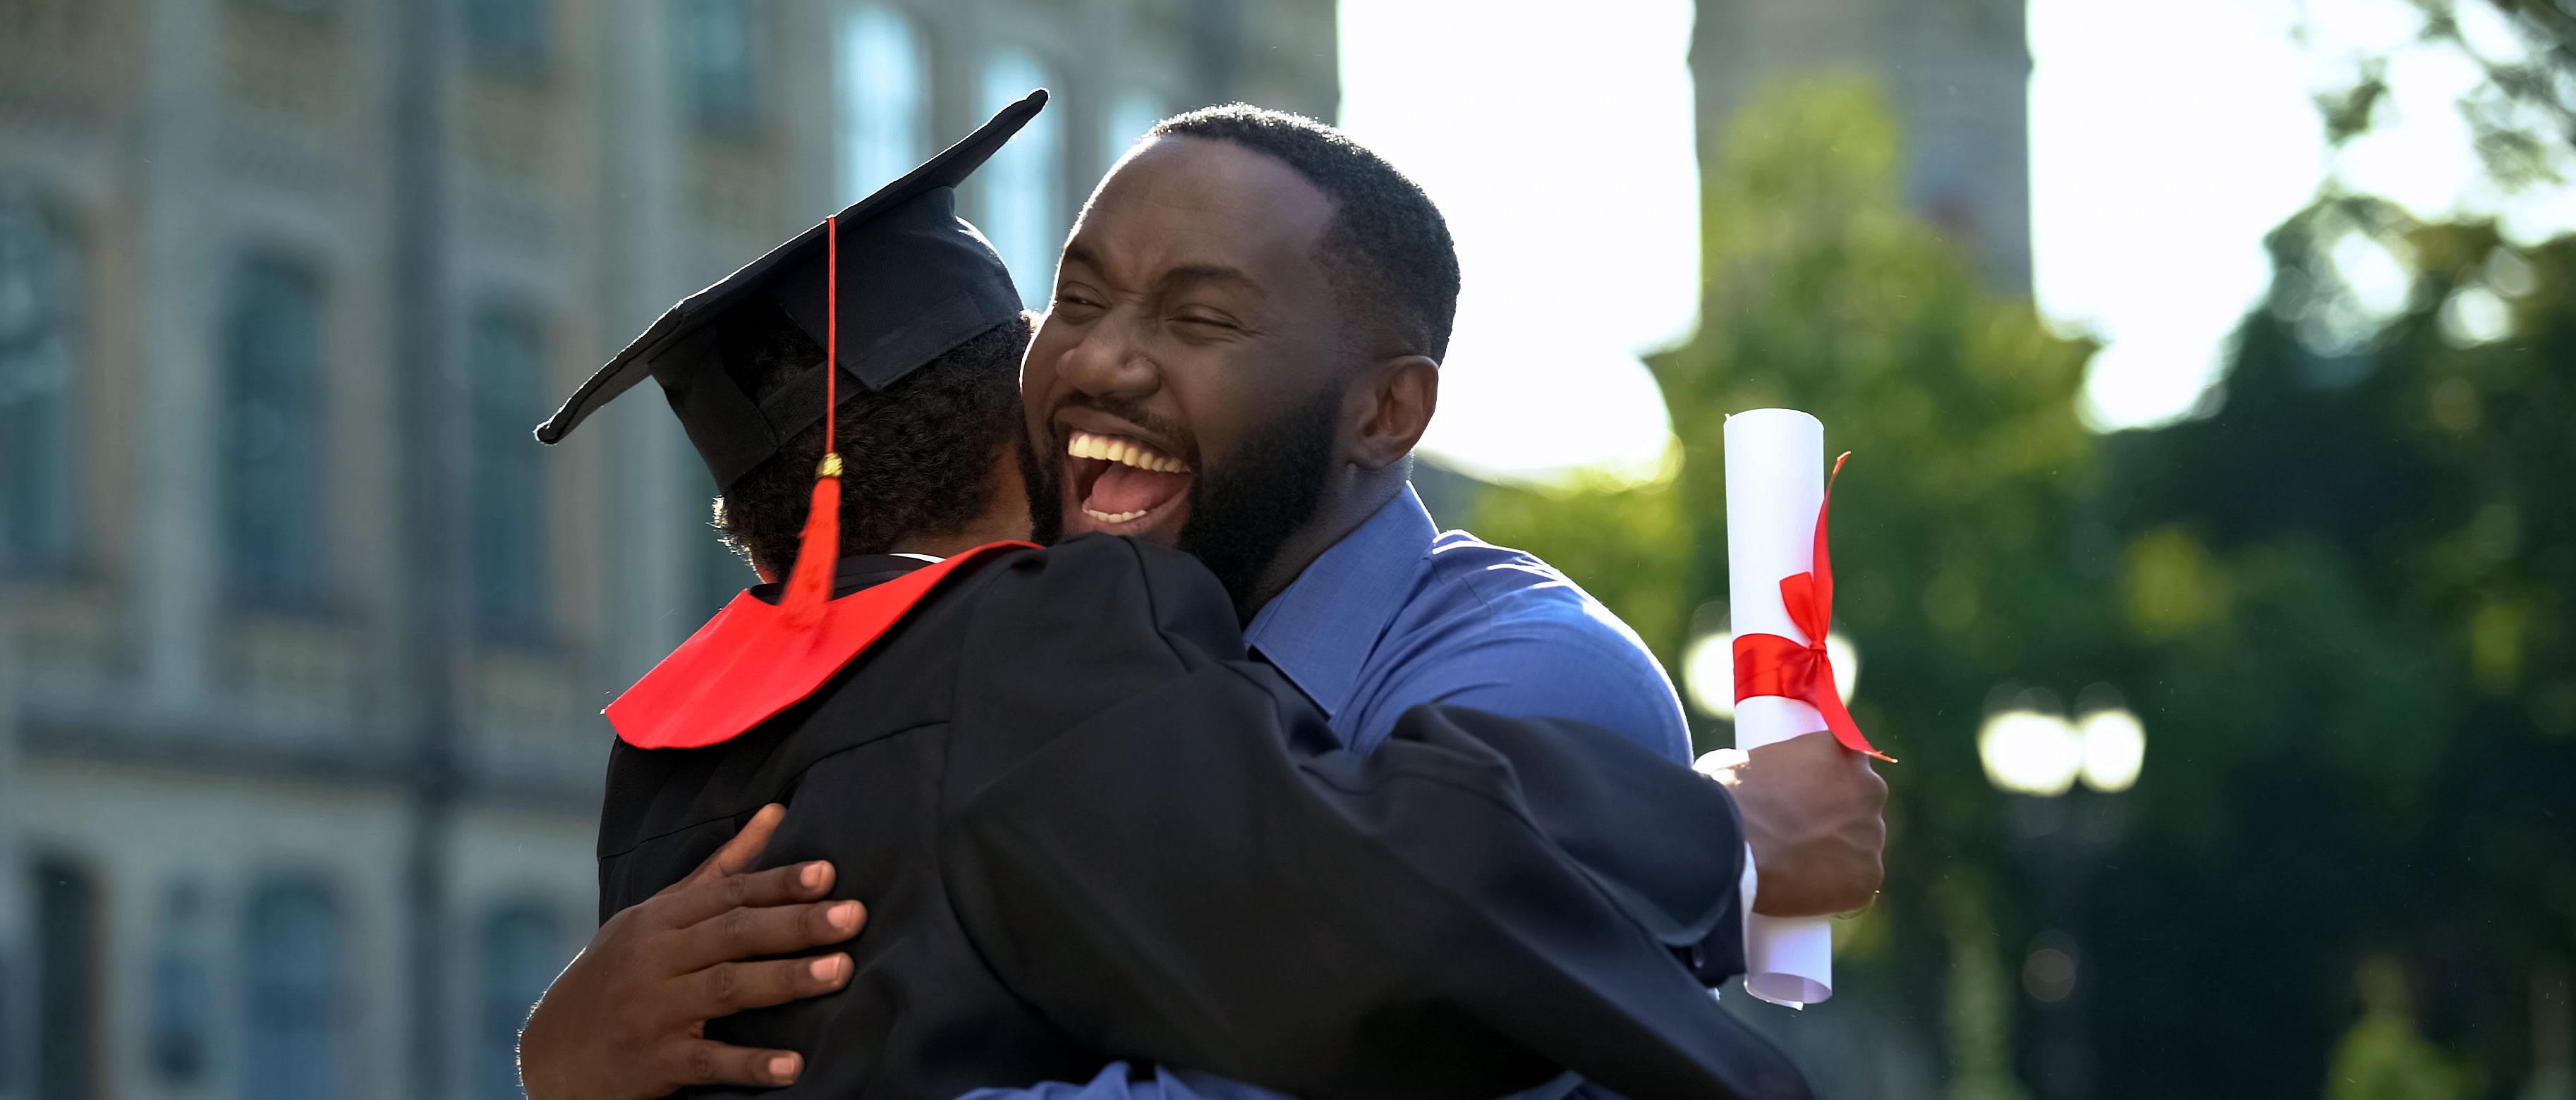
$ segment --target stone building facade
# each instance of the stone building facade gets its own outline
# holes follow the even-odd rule
[[[2031,70],[2025,23],[2026,0],[1698,0],[1690,59],[1695,81],[1701,164],[1715,168],[1727,121],[1764,89],[1780,81],[1825,76],[1856,76],[1876,81],[1902,125],[1909,196],[1917,209],[1970,244],[1990,281],[2004,292],[2027,292],[2031,280],[2028,130],[2028,89]]]
[[[597,709],[748,578],[705,527],[711,487],[657,401],[630,401],[551,452],[527,434],[557,399],[669,304],[896,174],[1035,85],[1058,93],[1048,112],[962,198],[1035,297],[1077,203],[1124,144],[1165,112],[1234,97],[1331,118],[1338,100],[1333,0],[0,0],[0,1098],[515,1096],[508,1037],[527,1005],[594,922],[592,833],[608,733]]]

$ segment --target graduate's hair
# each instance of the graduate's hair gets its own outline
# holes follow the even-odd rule
[[[1346,308],[1397,333],[1430,358],[1445,359],[1460,288],[1460,265],[1445,219],[1423,189],[1380,156],[1326,123],[1301,115],[1237,103],[1200,109],[1162,120],[1147,137],[1189,137],[1230,142],[1270,156],[1286,164],[1334,203],[1336,214],[1322,241],[1322,260]]]
[[[847,384],[835,418],[838,451],[844,458],[839,552],[843,556],[887,552],[904,537],[959,535],[983,514],[993,492],[997,461],[1022,430],[1017,373],[1032,332],[1026,313],[963,342],[879,391]],[[818,421],[742,476],[715,503],[715,523],[727,546],[762,566],[783,572],[794,564],[823,448],[823,425]],[[823,350],[783,313],[771,308],[754,315],[750,323],[768,327],[748,362],[728,363],[725,367],[752,402],[761,401],[823,362]]]

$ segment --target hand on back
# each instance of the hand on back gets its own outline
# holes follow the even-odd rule
[[[822,901],[834,881],[830,863],[812,862],[756,872],[747,872],[784,815],[783,806],[766,805],[739,834],[681,881],[611,918],[543,996],[521,1034],[520,1071],[529,1100],[648,1100],[694,1084],[784,1085],[794,1081],[804,1066],[797,1052],[738,1048],[705,1039],[709,1019],[838,990],[848,979],[853,965],[845,952],[763,961],[737,961],[804,950],[848,940],[862,928],[866,914],[858,901]]]

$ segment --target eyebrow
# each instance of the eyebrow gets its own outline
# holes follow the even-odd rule
[[[1258,294],[1264,289],[1259,283],[1241,270],[1227,266],[1208,264],[1194,264],[1173,268],[1163,274],[1161,282],[1166,288],[1184,284],[1201,283],[1231,283]]]
[[[1162,273],[1159,281],[1164,290],[1181,285],[1201,283],[1230,283],[1257,294],[1263,293],[1263,285],[1240,269],[1225,265],[1201,263],[1178,266]],[[1099,271],[1104,266],[1096,254],[1080,243],[1068,243],[1063,252],[1063,260],[1068,264],[1078,263]]]

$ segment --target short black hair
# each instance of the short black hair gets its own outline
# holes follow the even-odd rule
[[[1022,428],[1017,374],[1032,331],[1026,313],[960,343],[882,390],[869,391],[844,376],[835,424],[836,448],[844,458],[839,555],[884,553],[908,536],[952,536],[963,532],[982,514],[993,492],[997,461]],[[824,445],[819,420],[742,476],[715,503],[715,523],[727,545],[759,565],[784,572],[795,562]],[[822,362],[823,350],[778,308],[764,300],[724,323],[749,327],[750,356],[724,366],[747,396],[758,403]]]
[[[1422,354],[1445,359],[1460,287],[1460,270],[1453,239],[1440,212],[1421,187],[1381,157],[1326,123],[1301,115],[1236,103],[1199,109],[1169,118],[1152,127],[1147,137],[1190,137],[1230,142],[1281,160],[1324,194],[1335,205],[1336,215],[1322,242],[1327,271],[1345,302],[1418,344]]]

